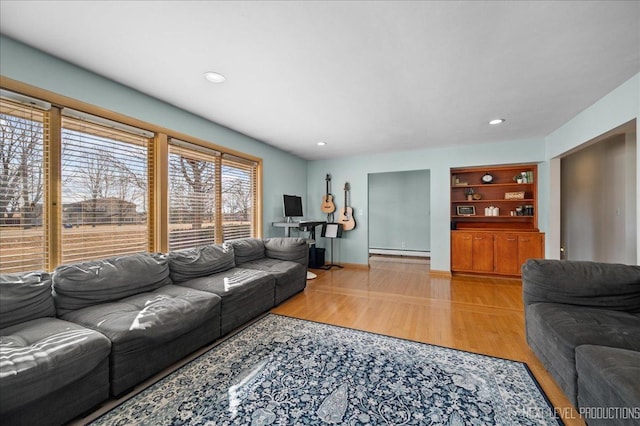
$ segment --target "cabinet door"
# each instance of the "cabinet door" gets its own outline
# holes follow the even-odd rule
[[[543,234],[535,233],[529,234],[520,234],[518,237],[518,259],[520,267],[530,258],[543,258],[544,256]]]
[[[457,270],[470,271],[472,268],[472,234],[464,232],[451,232],[451,270]]]
[[[496,270],[497,273],[513,275],[519,275],[521,264],[519,261],[519,251],[518,234],[496,234],[496,250],[495,254]]]
[[[494,272],[494,234],[486,233],[472,233],[472,270],[479,272]]]

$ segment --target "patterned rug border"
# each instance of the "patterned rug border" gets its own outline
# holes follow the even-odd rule
[[[85,424],[89,425],[100,420],[113,411],[118,409],[123,405],[147,391],[154,386],[159,384],[166,379],[186,368],[191,364],[205,357],[212,351],[229,341],[239,337],[248,329],[254,325],[266,320],[271,316],[286,318],[291,320],[310,323],[337,328],[354,332],[374,335],[384,338],[459,352],[481,357],[521,364],[546,404],[549,411],[554,413],[554,418],[560,426],[565,426],[564,422],[555,411],[553,405],[526,362],[460,349],[394,336],[366,330],[312,320],[271,312],[266,312],[240,327],[229,334],[196,351],[197,355],[193,354],[191,359],[178,361],[166,374],[159,373],[141,384],[139,388],[134,389],[129,393],[122,396],[119,400],[112,401],[117,403]]]

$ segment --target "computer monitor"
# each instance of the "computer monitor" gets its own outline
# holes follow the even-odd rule
[[[285,219],[288,221],[295,217],[303,217],[302,197],[294,195],[288,195],[284,194],[283,197],[283,207]]]

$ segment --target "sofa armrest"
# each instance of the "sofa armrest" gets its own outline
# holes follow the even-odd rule
[[[305,239],[299,238],[277,237],[264,240],[266,257],[280,260],[293,261],[302,264],[306,268],[308,265],[309,249],[308,244]]]
[[[558,303],[592,307],[599,307],[615,310],[635,313],[640,311],[640,266],[584,261],[574,261],[543,259],[530,259],[522,266],[523,298],[525,305],[536,303]]]

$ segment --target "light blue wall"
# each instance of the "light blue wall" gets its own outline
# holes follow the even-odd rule
[[[327,173],[331,174],[334,192],[342,188],[343,182],[351,182],[351,204],[356,214],[357,228],[344,234],[344,238],[335,243],[335,263],[368,264],[368,194],[367,187],[369,174],[415,170],[430,170],[431,186],[430,200],[431,210],[431,266],[433,270],[450,271],[450,168],[468,166],[493,165],[516,163],[534,163],[544,161],[544,141],[541,139],[487,144],[476,146],[454,147],[406,151],[347,157],[338,159],[310,161],[307,180],[310,212],[318,212],[318,217],[322,217],[320,210],[320,203],[325,190],[324,179]],[[317,242],[320,247],[326,246],[326,242],[320,237]]]
[[[550,159],[561,155],[611,130],[638,117],[640,98],[640,73],[636,75],[618,87],[545,138],[546,150],[546,158]]]
[[[559,158],[574,149],[617,127],[636,119],[636,139],[640,122],[640,72],[618,87],[545,138],[545,165],[555,169],[552,179],[544,184],[539,183],[539,188],[545,191],[544,195],[546,199],[559,200],[560,188]],[[557,257],[560,244],[560,208],[559,203],[555,202],[544,209],[549,232],[546,239],[546,252],[548,256]],[[636,212],[640,212],[640,174],[637,169],[640,164],[640,150],[636,150]],[[640,217],[636,214],[636,247],[640,246]],[[637,263],[640,264],[640,250],[637,256]]]
[[[263,228],[265,236],[282,235],[282,229],[271,228],[271,221],[282,219],[282,193],[297,194],[306,199],[307,181],[307,161],[272,147],[252,138],[229,129],[90,72],[6,37],[0,35],[0,75],[40,88],[153,124],[157,125],[263,159]]]
[[[430,174],[429,170],[412,171],[369,174],[368,182],[369,204],[369,248],[415,251],[430,251]]]

